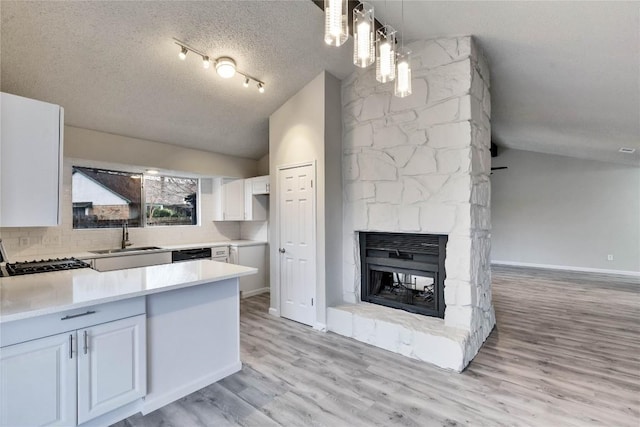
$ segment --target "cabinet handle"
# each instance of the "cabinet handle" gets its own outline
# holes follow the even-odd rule
[[[88,350],[88,334],[86,330],[85,330],[83,334],[84,341],[84,345],[83,350],[85,355],[87,354]]]
[[[69,358],[72,359],[73,359],[73,334],[70,334],[69,337]]]
[[[279,252],[283,254],[286,252],[285,248],[279,248]]]
[[[72,315],[67,315],[60,319],[62,320],[67,320],[83,316],[94,314],[97,312],[95,311],[86,311],[88,312]]]

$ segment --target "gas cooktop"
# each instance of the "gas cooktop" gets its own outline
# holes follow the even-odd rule
[[[73,258],[64,258],[60,259],[52,259],[36,261],[9,263],[6,264],[6,269],[9,276],[13,276],[67,270],[85,268],[89,268],[90,265],[80,260]]]

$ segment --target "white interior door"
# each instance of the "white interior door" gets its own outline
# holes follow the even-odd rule
[[[288,168],[278,170],[279,228],[280,286],[280,296],[281,316],[308,325],[313,325],[315,318],[315,311],[314,302],[316,287],[316,271],[315,248],[316,244],[315,221],[315,191],[313,187],[315,172],[314,164]]]

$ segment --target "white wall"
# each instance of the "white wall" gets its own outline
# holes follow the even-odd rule
[[[326,322],[326,277],[341,277],[340,265],[329,265],[325,260],[327,248],[339,249],[339,244],[327,243],[327,235],[330,241],[336,233],[332,228],[327,229],[325,223],[330,218],[341,217],[341,213],[327,210],[336,210],[341,206],[342,194],[340,184],[340,148],[341,142],[340,81],[324,71],[314,79],[270,116],[269,133],[269,169],[271,173],[270,217],[271,243],[270,247],[271,261],[271,310],[279,313],[279,291],[278,264],[280,257],[277,251],[279,230],[276,212],[276,206],[278,198],[276,181],[278,166],[312,162],[316,162],[316,193],[317,197],[316,212],[316,248],[317,296],[316,315],[317,327],[322,327]],[[337,176],[326,179],[326,171],[337,172]],[[330,257],[341,257],[340,251]],[[336,109],[337,113],[325,114]],[[330,204],[325,201],[332,197]]]
[[[256,176],[258,169],[258,161],[176,146],[164,143],[128,137],[91,130],[69,126],[65,126],[64,155],[68,157],[106,162],[143,166],[151,168],[190,172],[196,174],[225,176],[242,178]]]
[[[269,154],[267,154],[258,160],[257,169],[257,174],[258,176],[269,175]]]
[[[516,150],[504,149],[494,161],[493,166],[508,166],[508,170],[496,170],[492,176],[492,262],[501,261],[594,269],[640,272],[640,168],[631,166]],[[614,261],[607,261],[607,254],[614,255]]]

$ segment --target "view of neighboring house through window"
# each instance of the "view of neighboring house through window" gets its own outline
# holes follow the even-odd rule
[[[72,174],[73,229],[100,228],[119,228],[125,222],[131,227],[179,225],[197,225],[197,201],[198,179],[163,176],[145,176],[135,173],[73,166]]]
[[[145,203],[146,209],[146,224],[150,226],[165,225],[197,225],[196,206],[198,183],[198,179],[172,177],[157,175],[145,175],[144,180]]]

